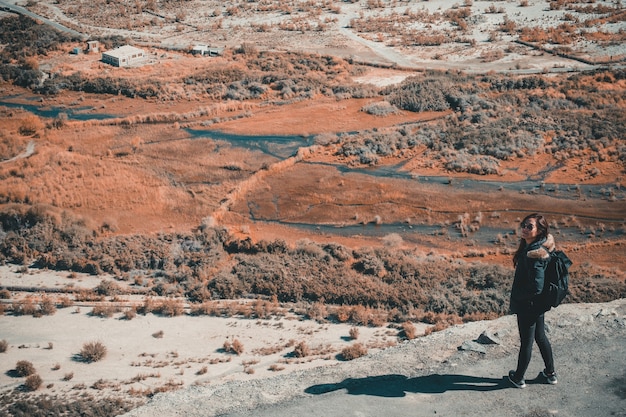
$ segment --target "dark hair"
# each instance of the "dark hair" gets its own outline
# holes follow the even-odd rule
[[[520,225],[522,225],[530,219],[535,219],[538,233],[538,238],[543,239],[547,238],[549,231],[549,226],[547,221],[543,215],[537,213],[533,213],[528,215],[521,221]],[[516,266],[520,258],[524,252],[527,245],[525,239],[520,239],[520,243],[518,248],[514,255],[513,260],[514,267]]]

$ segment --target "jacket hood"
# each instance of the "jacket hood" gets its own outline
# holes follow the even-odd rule
[[[550,234],[548,234],[545,241],[541,242],[539,247],[535,249],[529,250],[527,253],[527,257],[535,259],[546,259],[550,257],[550,253],[555,250],[555,242],[553,236]]]

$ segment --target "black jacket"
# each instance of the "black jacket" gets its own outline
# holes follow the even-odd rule
[[[544,286],[545,269],[550,258],[550,254],[555,248],[554,237],[550,234],[545,238],[532,243],[525,248],[525,253],[519,258],[515,271],[514,279],[511,291],[510,304],[510,312],[514,314],[525,314],[536,313],[540,314],[544,312],[539,305],[538,301]]]

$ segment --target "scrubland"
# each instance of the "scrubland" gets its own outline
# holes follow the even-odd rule
[[[105,49],[134,41],[150,51],[147,66],[121,69],[110,68],[93,55],[69,56],[70,49],[81,42],[22,17],[4,17],[0,34],[2,93],[4,102],[58,110],[49,118],[12,106],[0,106],[0,261],[13,269],[1,277],[2,321],[50,317],[73,309],[78,316],[123,322],[161,318],[243,319],[251,323],[288,320],[341,326],[345,344],[328,348],[305,340],[284,340],[250,348],[243,329],[232,330],[211,356],[197,352],[179,361],[171,351],[159,351],[173,375],[161,378],[147,358],[132,362],[148,368],[135,379],[80,375],[65,364],[41,380],[21,373],[26,363],[9,370],[2,408],[24,416],[36,409],[48,409],[56,415],[78,415],[86,409],[118,414],[162,390],[220,379],[211,366],[227,366],[228,358],[242,356],[240,377],[288,369],[295,359],[345,360],[462,322],[506,315],[512,270],[510,260],[518,242],[517,222],[533,210],[546,213],[557,242],[574,259],[570,302],[605,302],[626,295],[623,254],[626,208],[624,189],[626,76],[622,61],[624,11],[614,2],[471,1],[438,10],[430,2],[204,2],[200,13],[185,13],[176,2],[88,3],[67,0],[57,4],[38,2],[28,7],[100,40]],[[241,147],[209,135],[214,130],[237,135],[290,135],[298,150],[288,154]],[[114,340],[84,340],[72,348],[73,362],[103,372]],[[192,57],[186,49],[210,34],[224,50],[219,58]],[[66,277],[21,285],[8,279],[17,272],[25,283],[34,270],[66,271]],[[527,8],[550,17],[537,28],[521,14]],[[374,46],[367,51],[336,28],[340,24]],[[171,331],[155,328],[148,335],[151,346],[169,337]],[[415,68],[388,61],[392,50],[403,55]],[[203,366],[182,378],[185,359]],[[0,349],[14,353],[20,344],[4,339]],[[111,399],[93,403],[94,392],[107,392]],[[54,354],[58,342],[36,350]],[[53,392],[59,397],[49,401],[36,394]],[[358,336],[379,328],[379,336]],[[272,363],[254,361],[272,354]]]

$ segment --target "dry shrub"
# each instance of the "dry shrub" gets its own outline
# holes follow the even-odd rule
[[[281,365],[277,364],[271,364],[268,369],[271,371],[275,372],[280,371],[285,369],[285,367]]]
[[[234,339],[232,342],[228,341],[228,340],[224,342],[223,349],[225,352],[229,353],[233,353],[239,355],[243,353],[244,349],[243,345],[238,339]]]
[[[152,334],[152,337],[157,338],[163,338],[164,334],[165,333],[161,330],[159,331],[158,331]]]
[[[69,381],[74,378],[74,373],[72,372],[68,372],[70,373],[66,373],[63,378],[64,381]]]
[[[179,299],[167,299],[160,302],[153,311],[165,316],[170,317],[179,316],[184,313],[184,305],[183,300]]]
[[[412,322],[408,321],[404,323],[403,322],[402,327],[403,333],[405,338],[409,340],[415,339],[417,335],[416,329]]]
[[[30,376],[31,375],[35,374],[36,371],[34,365],[30,362],[25,360],[21,360],[16,363],[16,367],[15,370],[18,375],[22,377]]]
[[[307,356],[310,355],[310,349],[306,343],[306,342],[302,341],[295,346],[294,351],[294,356],[298,358],[302,358]]]
[[[349,306],[340,306],[336,311],[336,316],[337,320],[341,323],[345,323],[346,322],[350,319],[351,315],[351,307]]]
[[[344,360],[348,361],[367,355],[367,348],[360,343],[355,343],[348,347],[344,348],[341,352],[341,356]]]
[[[58,307],[61,308],[65,308],[70,307],[74,305],[74,301],[70,298],[67,296],[63,296],[59,298],[58,303]]]
[[[112,296],[122,294],[123,292],[122,288],[116,283],[112,281],[108,280],[102,280],[94,290],[97,294],[105,296]]]
[[[137,313],[135,306],[124,311],[123,318],[126,320],[131,320],[135,318]]]
[[[203,375],[207,373],[208,371],[208,367],[206,366],[204,366],[196,372],[196,375]]]
[[[37,306],[31,297],[27,297],[23,302],[16,301],[12,303],[12,308],[13,314],[18,315],[31,315],[35,316],[38,312],[38,308]]]
[[[430,327],[425,330],[425,336],[427,336],[435,332],[437,332],[445,329],[449,327],[450,325],[448,322],[444,321],[439,321]]]
[[[90,314],[90,315],[103,318],[109,318],[111,317],[116,313],[120,311],[120,308],[112,305],[97,305],[95,306],[94,306]]]
[[[88,342],[84,344],[79,354],[80,359],[85,362],[90,363],[98,361],[102,359],[106,356],[107,350],[106,346],[97,340],[96,342]]]
[[[40,388],[43,382],[42,378],[37,374],[34,374],[27,377],[24,383],[24,386],[30,391],[35,391]]]
[[[151,298],[147,297],[144,301],[143,305],[142,305],[137,308],[137,312],[140,314],[145,315],[151,313],[155,310],[155,301]]]
[[[0,292],[0,299],[10,299],[11,297],[11,293],[9,290],[5,289],[1,289]]]
[[[349,332],[349,336],[351,340],[355,340],[358,339],[359,335],[359,329],[355,327],[352,327]]]
[[[5,340],[0,340],[0,353],[3,353],[7,351],[8,349],[8,342]]]
[[[97,294],[91,289],[82,289],[76,293],[75,297],[75,301],[80,302],[96,302],[101,301],[103,300],[103,296]]]
[[[44,123],[40,120],[38,116],[30,115],[23,119],[19,128],[19,133],[24,136],[30,136],[34,135],[38,131],[44,128]]]
[[[200,304],[192,304],[190,311],[190,315],[195,316],[205,315],[210,316],[221,316],[222,310],[219,303],[210,301],[205,301]]]
[[[306,314],[309,319],[315,320],[321,322],[325,320],[328,314],[327,308],[324,304],[320,302],[316,302],[307,309]]]

